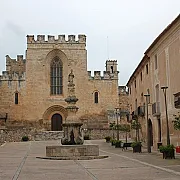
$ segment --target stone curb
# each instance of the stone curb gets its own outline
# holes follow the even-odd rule
[[[101,159],[107,158],[110,157],[105,155],[103,156],[88,156],[74,157],[75,156],[69,157],[37,157],[35,158],[41,159],[56,160],[86,160]]]

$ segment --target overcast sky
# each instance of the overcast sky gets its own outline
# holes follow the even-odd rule
[[[88,65],[88,70],[94,71],[95,70],[105,70],[105,61],[109,58],[118,60],[118,68],[120,72],[120,84],[125,85],[136,67],[142,58],[145,51],[153,41],[162,31],[167,25],[177,17],[180,12],[180,0],[0,0],[0,72],[5,69],[5,55],[9,54],[11,58],[16,58],[16,54],[25,54],[26,46],[26,34],[33,34],[35,35],[40,34],[50,35],[67,34],[87,34]]]

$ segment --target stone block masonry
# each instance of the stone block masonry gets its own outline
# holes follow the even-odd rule
[[[49,157],[64,157],[79,156],[77,157],[84,156],[99,156],[99,146],[97,145],[64,145],[62,146],[46,146],[46,156]]]

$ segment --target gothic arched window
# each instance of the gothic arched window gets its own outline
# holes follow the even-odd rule
[[[94,95],[94,103],[98,103],[98,92],[95,92]]]
[[[59,95],[63,93],[63,68],[62,61],[58,58],[60,57],[56,57],[51,61],[50,70],[51,77],[50,81],[51,91],[51,95]]]

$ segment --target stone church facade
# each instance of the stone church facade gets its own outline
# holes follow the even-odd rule
[[[108,125],[107,114],[108,110],[114,110],[114,108],[118,106],[118,79],[117,60],[110,60],[106,61],[106,69],[101,77],[101,71],[94,71],[94,76],[91,76],[91,72],[87,70],[87,60],[86,39],[86,35],[78,35],[78,39],[77,41],[75,35],[69,35],[67,40],[65,39],[65,35],[59,35],[57,39],[53,36],[48,35],[48,39],[46,40],[44,35],[38,35],[36,39],[33,35],[27,35],[27,46],[25,60],[22,55],[18,55],[16,59],[11,59],[7,54],[6,59],[6,71],[3,71],[0,77],[0,115],[4,117],[7,112],[7,122],[12,124],[25,123],[48,130],[61,130],[62,123],[65,122],[67,115],[65,98],[67,98],[68,82],[68,75],[73,69],[76,93],[76,97],[79,99],[77,103],[78,110],[77,117],[89,126],[94,123],[94,127],[97,127],[97,123],[102,128]]]

